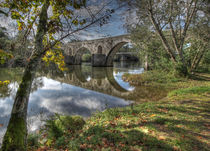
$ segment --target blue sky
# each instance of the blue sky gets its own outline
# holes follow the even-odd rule
[[[116,0],[111,0],[109,1],[113,1],[107,7],[107,8],[116,10],[115,13],[113,13],[111,17],[108,21],[108,24],[106,24],[101,27],[97,25],[96,25],[93,27],[81,32],[79,32],[81,33],[77,36],[84,40],[89,40],[94,39],[101,38],[109,36],[116,36],[120,35],[127,34],[127,30],[124,26],[126,22],[132,23],[136,22],[137,17],[136,19],[135,11],[133,10],[129,10],[127,6],[128,5],[123,5],[126,3],[122,3],[120,4],[124,6],[122,7],[120,7]],[[104,0],[94,0],[96,1],[100,1],[104,2]],[[108,0],[106,1],[107,3],[108,1]],[[121,8],[118,8],[119,7]]]

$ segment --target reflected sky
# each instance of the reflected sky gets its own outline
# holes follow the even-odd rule
[[[139,65],[134,63],[134,64],[132,67],[130,63],[122,62],[118,63],[115,63],[114,66],[114,70],[113,75],[117,83],[123,88],[129,91],[132,91],[136,88],[132,86],[127,82],[125,82],[122,78],[122,77],[125,73],[134,74],[140,74],[144,72],[144,68],[139,68]]]
[[[111,96],[101,93],[78,87],[71,85],[63,83],[44,77],[41,77],[42,81],[44,85],[43,87],[34,92],[30,95],[28,111],[28,126],[30,131],[33,131],[37,129],[42,125],[41,121],[52,115],[56,113],[68,115],[80,115],[84,117],[88,117],[89,116],[96,111],[101,111],[107,108],[116,107],[121,107],[129,105],[129,102],[119,98]],[[2,138],[5,132],[8,122],[12,108],[13,102],[13,96],[0,100],[0,124],[3,124],[4,126],[0,128],[0,135]],[[15,87],[13,82],[10,87]]]
[[[68,73],[63,74],[63,77],[56,76],[45,74],[43,74],[47,76],[40,76],[35,79],[32,88],[32,92],[29,99],[28,114],[28,127],[29,131],[35,131],[42,125],[44,120],[56,113],[68,115],[80,115],[84,117],[88,117],[92,114],[97,111],[102,111],[107,108],[120,107],[127,106],[132,102],[127,99],[123,98],[123,94],[126,94],[135,89],[126,82],[122,81],[122,75],[127,72],[132,73],[130,72],[137,73],[135,68],[128,69],[118,66],[113,69],[108,72],[106,69],[100,69],[99,71],[90,67],[84,67],[77,69],[73,69]],[[0,142],[6,130],[7,125],[9,121],[10,115],[12,108],[13,102],[18,86],[19,81],[12,81],[12,79],[7,79],[13,82],[7,87],[11,90],[10,92],[10,97],[0,98],[0,124],[3,124],[3,127],[0,127]],[[67,80],[65,78],[69,79],[75,76],[77,79]],[[138,68],[138,72],[142,72],[142,68]],[[71,82],[73,81],[77,81],[77,85]],[[91,89],[89,85],[92,85]],[[86,82],[82,79],[84,78]]]

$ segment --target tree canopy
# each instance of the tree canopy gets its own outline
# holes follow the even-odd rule
[[[186,75],[189,70],[194,70],[197,66],[194,64],[199,64],[200,57],[209,50],[209,45],[207,41],[209,40],[209,35],[207,31],[209,28],[209,2],[200,0],[165,0],[161,1],[151,0],[140,0],[135,2],[136,12],[138,16],[138,22],[133,31],[141,29],[140,32],[134,34],[136,35],[139,34],[138,37],[145,37],[145,38],[138,39],[143,42],[150,37],[154,36],[160,40],[163,49],[169,56],[171,60],[179,69],[182,73]],[[192,51],[187,53],[186,47],[190,44],[194,45],[196,44],[191,41],[196,39],[202,43],[202,50],[197,48],[193,49],[201,55],[193,55]],[[145,36],[145,32],[142,32],[145,29],[150,32],[146,34],[146,38]],[[191,61],[187,56],[187,54],[191,56]],[[196,37],[192,35],[197,35]],[[148,42],[145,43],[148,44]]]

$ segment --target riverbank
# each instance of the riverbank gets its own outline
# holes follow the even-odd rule
[[[40,131],[37,134],[29,136],[28,144],[29,144],[28,150],[109,150],[129,150],[133,151],[148,150],[160,150],[193,151],[208,150],[210,134],[209,132],[210,126],[210,98],[210,74],[201,74],[192,76],[189,79],[177,78],[171,75],[164,75],[164,73],[156,73],[155,77],[153,72],[141,75],[125,75],[125,79],[133,85],[160,85],[169,89],[167,96],[159,101],[153,101],[140,104],[136,104],[125,108],[121,108],[107,109],[106,111],[94,114],[93,116],[85,121],[78,117],[70,118],[72,117],[56,115],[53,120],[49,120],[47,125]]]

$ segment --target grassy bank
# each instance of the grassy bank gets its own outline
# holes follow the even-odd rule
[[[126,75],[127,80],[131,82],[134,85],[140,85],[144,84],[151,85],[162,85],[166,87],[174,87],[169,92],[167,96],[159,101],[137,104],[124,108],[109,109],[103,112],[94,114],[93,116],[84,122],[81,118],[77,117],[60,116],[60,115],[55,116],[53,120],[49,120],[44,128],[40,131],[38,135],[31,135],[29,138],[29,150],[74,150],[85,150],[89,151],[94,150],[102,150],[107,151],[111,150],[115,151],[141,151],[164,150],[168,151],[172,150],[177,151],[205,151],[209,150],[210,126],[210,90],[209,75],[194,76],[189,79],[184,79],[172,77],[167,77],[161,76],[160,81],[156,81],[154,76],[150,78],[139,75]]]

